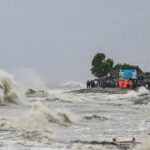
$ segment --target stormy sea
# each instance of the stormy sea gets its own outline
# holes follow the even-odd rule
[[[22,84],[16,81],[11,74],[4,71],[0,71],[0,150],[13,150],[11,149],[19,150],[70,150],[143,150],[150,150],[150,144],[150,93],[146,88],[142,87],[136,90],[106,89],[97,88],[93,89],[86,89],[85,84],[78,82],[69,82],[58,84],[49,84],[45,83],[35,84]],[[135,139],[135,143],[123,144],[112,142],[113,137],[118,141],[132,140],[133,136]]]

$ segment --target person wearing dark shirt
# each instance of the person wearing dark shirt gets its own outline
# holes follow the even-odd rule
[[[88,79],[87,84],[87,88],[90,88],[91,87],[91,83]]]

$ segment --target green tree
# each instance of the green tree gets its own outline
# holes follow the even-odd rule
[[[122,64],[119,63],[115,65],[113,69],[115,70],[122,69],[134,69],[138,71],[136,72],[143,72],[141,68],[137,65],[133,65],[127,64],[126,63]]]
[[[112,70],[113,66],[114,63],[112,59],[108,58],[107,60],[106,57],[104,53],[97,53],[94,57],[92,61],[92,66],[91,71],[93,75],[97,77],[101,77],[106,75]]]

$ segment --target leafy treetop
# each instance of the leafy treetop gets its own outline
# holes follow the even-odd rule
[[[97,77],[101,77],[107,75],[112,69],[114,63],[112,59],[108,58],[107,60],[106,57],[104,53],[97,53],[94,57],[92,61],[92,66],[91,71],[93,75]]]
[[[101,77],[106,75],[112,71],[118,70],[121,69],[136,69],[138,73],[139,72],[142,72],[141,68],[139,68],[139,66],[127,64],[125,63],[123,64],[119,63],[114,66],[114,62],[113,59],[107,58],[106,60],[106,57],[104,53],[97,53],[94,57],[92,61],[92,66],[91,71],[93,75],[97,77]]]
[[[133,65],[127,64],[126,63],[122,64],[119,63],[114,66],[114,70],[119,69],[134,69],[138,71],[136,72],[143,72],[141,68],[137,65]]]

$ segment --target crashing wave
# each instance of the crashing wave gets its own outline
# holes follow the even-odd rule
[[[24,130],[31,130],[29,131],[36,130],[48,130],[50,126],[51,123],[63,124],[64,122],[67,123],[73,123],[73,117],[66,111],[59,110],[59,111],[52,110],[50,111],[49,109],[39,102],[38,103],[34,103],[32,107],[31,111],[24,116],[19,119],[19,127]]]
[[[130,91],[126,94],[125,94],[124,98],[130,98],[128,99],[137,98],[140,96],[149,95],[149,91],[144,87],[140,87],[137,92],[135,91]]]
[[[132,91],[130,91],[124,95],[123,98],[128,99],[138,98],[138,92]]]
[[[80,102],[88,100],[133,100],[140,99],[144,97],[145,99],[145,97],[149,97],[149,91],[144,87],[140,87],[137,91],[133,90],[128,91],[127,93],[121,94],[117,94],[101,93],[102,92],[96,93],[89,93],[83,94],[85,93],[80,93],[66,92],[66,93],[60,90],[60,91],[55,90],[53,91],[49,91],[49,99],[46,100],[57,100],[70,102],[77,103],[75,102]]]
[[[8,102],[16,104],[20,104],[22,103],[20,99],[20,94],[22,93],[19,93],[20,91],[18,87],[19,87],[19,84],[16,82],[14,80],[12,76],[13,75],[11,75],[7,73],[2,70],[0,70],[0,103],[3,104],[6,102]]]
[[[141,87],[137,90],[139,91],[133,91],[133,90],[126,92],[128,93],[122,94],[113,94],[109,95],[105,97],[107,99],[108,96],[109,101],[110,100],[116,100],[125,99],[129,100],[134,99],[138,99],[139,97],[149,95],[149,91],[144,87]]]
[[[138,91],[138,94],[139,96],[146,95],[150,94],[149,90],[148,90],[144,87],[140,87]]]

